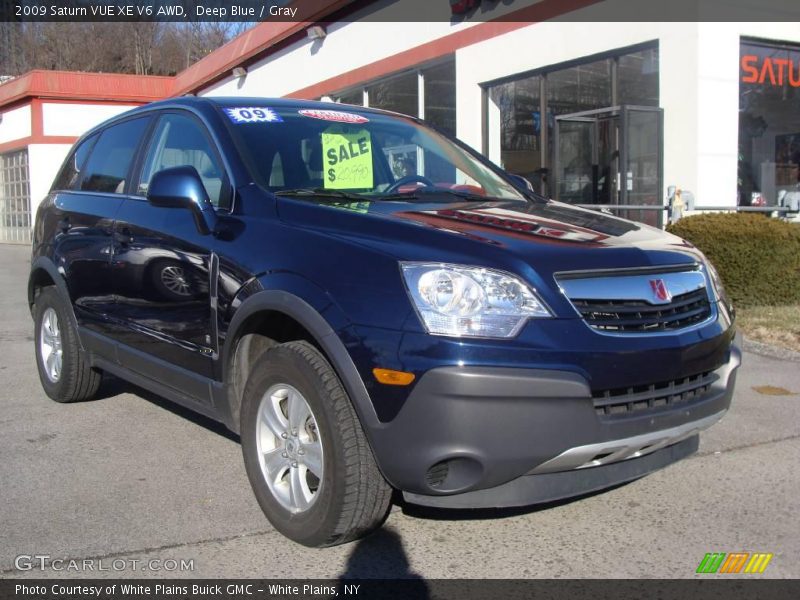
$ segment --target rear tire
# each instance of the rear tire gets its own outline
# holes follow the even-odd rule
[[[388,514],[392,490],[381,475],[352,404],[336,374],[322,354],[308,342],[300,341],[278,345],[265,352],[252,368],[243,396],[241,415],[241,436],[245,467],[258,502],[271,524],[285,536],[305,546],[322,547],[345,543],[362,537],[381,525]]]
[[[56,402],[65,403],[90,399],[97,393],[103,374],[89,365],[80,348],[77,331],[57,290],[51,286],[43,289],[36,298],[34,309],[36,363],[41,383],[47,395]]]

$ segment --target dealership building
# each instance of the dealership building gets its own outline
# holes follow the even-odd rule
[[[372,3],[322,0],[304,22],[265,22],[257,25],[173,78],[35,71],[0,85],[0,241],[29,242],[32,219],[71,143],[92,125],[134,106],[170,96],[262,96],[326,99],[351,105],[377,107],[419,117],[456,136],[509,171],[527,177],[537,191],[565,202],[605,207],[627,218],[663,226],[670,187],[691,191],[697,207],[727,209],[754,204],[781,205],[797,194],[800,177],[800,25],[796,22],[603,22],[603,1],[579,0],[491,3],[460,16],[446,0],[430,0],[445,13],[429,22],[398,22],[401,1],[387,0]]]

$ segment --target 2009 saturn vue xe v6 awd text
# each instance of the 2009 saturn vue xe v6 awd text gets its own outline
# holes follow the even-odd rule
[[[410,503],[447,508],[521,506],[577,495],[632,480],[695,452],[700,431],[718,421],[729,407],[741,354],[736,344],[732,310],[712,265],[690,243],[651,227],[545,199],[461,143],[416,119],[361,107],[283,100],[180,98],[134,109],[91,130],[76,144],[36,216],[28,299],[34,316],[37,366],[46,393],[60,403],[90,398],[106,371],[222,422],[240,434],[247,473],[262,511],[279,531],[304,545],[325,546],[356,539],[383,523],[395,489]]]

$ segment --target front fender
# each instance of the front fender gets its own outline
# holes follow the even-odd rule
[[[363,381],[340,335],[354,336],[348,319],[328,295],[319,287],[299,276],[285,273],[266,275],[257,280],[261,289],[253,292],[240,302],[234,302],[235,308],[222,349],[222,364],[228,374],[236,346],[247,319],[259,312],[274,311],[285,314],[299,323],[313,336],[314,340],[324,353],[338,375],[351,399],[368,438],[372,429],[379,425],[378,418]],[[245,286],[251,290],[255,286]]]

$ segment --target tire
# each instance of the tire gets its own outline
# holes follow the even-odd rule
[[[380,526],[388,514],[392,490],[381,475],[352,404],[332,367],[316,348],[307,342],[299,341],[278,345],[265,352],[252,368],[243,396],[241,415],[241,440],[246,470],[258,502],[269,521],[283,535],[305,546],[322,547],[345,543],[364,536]],[[301,406],[302,400],[308,409],[308,417],[299,408],[290,415],[288,408]],[[303,425],[293,430],[289,418],[293,415],[305,415],[292,420]],[[284,438],[276,434],[276,429],[285,433]],[[266,456],[273,468],[268,470]],[[321,464],[322,473],[315,473]]]
[[[57,290],[51,286],[43,289],[36,298],[34,309],[35,329],[34,333],[36,362],[40,380],[47,395],[57,402],[64,403],[91,399],[96,393],[102,378],[102,373],[89,365],[80,348],[77,331]]]

